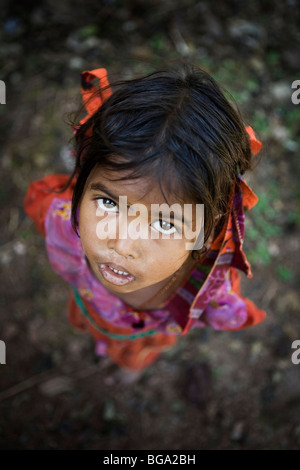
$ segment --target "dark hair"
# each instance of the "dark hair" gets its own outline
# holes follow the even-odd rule
[[[162,190],[173,191],[183,201],[191,201],[204,204],[205,227],[203,232],[205,242],[216,224],[216,217],[226,214],[230,192],[238,173],[243,174],[251,165],[251,155],[249,139],[238,111],[234,109],[212,77],[202,69],[192,66],[183,66],[178,69],[158,72],[136,79],[118,82],[112,85],[112,94],[96,112],[86,122],[78,128],[76,135],[76,165],[73,175],[78,175],[73,195],[72,206],[72,224],[75,232],[77,228],[77,211],[88,176],[96,165],[115,170],[118,179],[117,171],[130,169],[130,178],[152,176],[156,178]]]

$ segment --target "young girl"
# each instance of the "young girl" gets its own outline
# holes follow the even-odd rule
[[[245,127],[239,115],[229,103],[214,80],[202,69],[187,66],[174,70],[159,72],[137,79],[117,82],[110,88],[105,68],[82,73],[82,95],[88,115],[75,127],[76,149],[76,163],[73,175],[51,175],[30,184],[25,200],[25,211],[45,237],[48,256],[53,269],[72,286],[68,306],[68,316],[71,324],[81,330],[90,332],[96,340],[96,352],[100,355],[107,355],[121,367],[137,371],[149,366],[163,350],[175,344],[179,335],[184,335],[193,328],[211,327],[217,330],[237,330],[260,323],[266,315],[249,300],[241,296],[238,269],[252,277],[250,266],[242,249],[244,234],[244,212],[256,204],[257,198],[240,175],[251,168],[251,157],[262,148],[251,127]],[[204,208],[204,231],[199,222],[198,206]],[[94,78],[100,79],[95,87]],[[198,243],[202,236],[204,244]]]

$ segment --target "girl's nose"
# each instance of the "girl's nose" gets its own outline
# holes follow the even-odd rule
[[[138,240],[132,238],[129,233],[127,224],[119,223],[117,229],[116,238],[112,238],[108,239],[107,244],[108,249],[115,251],[119,255],[125,258],[131,258],[135,259],[137,256],[137,246]]]
[[[116,253],[121,257],[135,259],[136,257],[135,250],[132,244],[133,240],[116,239],[109,239],[107,245],[109,250],[110,250]]]

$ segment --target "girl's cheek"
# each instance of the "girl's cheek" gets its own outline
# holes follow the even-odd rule
[[[175,265],[180,264],[186,260],[190,256],[192,251],[186,249],[186,241],[182,239],[177,240],[173,239],[171,240],[149,240],[149,245],[147,251],[151,252],[153,257],[154,257],[159,265],[163,264],[170,265]]]

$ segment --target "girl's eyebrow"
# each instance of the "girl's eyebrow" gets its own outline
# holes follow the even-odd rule
[[[109,196],[111,198],[115,200],[118,200],[119,198],[120,197],[115,195],[110,191],[102,184],[98,182],[95,183],[92,183],[90,186],[90,190],[94,190],[103,192]]]
[[[96,183],[91,183],[90,188],[90,190],[94,190],[103,192],[113,200],[116,202],[119,201],[119,194],[118,196],[112,193],[106,186],[99,182],[94,182]],[[128,202],[127,205],[128,208],[132,205]]]
[[[118,202],[120,195],[116,195],[111,192],[105,185],[99,182],[94,182],[96,183],[91,183],[90,188],[90,190],[94,190],[103,192],[108,196]],[[127,206],[128,204],[128,207],[132,205],[131,204],[128,200]]]

